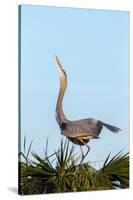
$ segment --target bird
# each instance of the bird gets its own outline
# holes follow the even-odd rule
[[[100,120],[97,120],[93,118],[87,118],[73,121],[68,119],[64,113],[62,107],[63,99],[67,86],[67,75],[58,57],[55,54],[55,57],[59,72],[60,76],[60,87],[56,105],[55,115],[57,123],[58,123],[62,135],[67,137],[71,142],[80,146],[82,154],[82,162],[90,150],[90,148],[87,143],[91,140],[89,139],[98,139],[101,132],[104,127],[108,129],[110,131],[114,133],[117,133],[122,130],[119,128],[106,123]],[[84,144],[87,148],[87,151],[85,155],[83,152],[82,147]]]

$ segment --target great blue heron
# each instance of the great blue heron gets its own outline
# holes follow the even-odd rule
[[[56,59],[58,67],[60,74],[60,89],[57,101],[56,110],[56,119],[61,131],[61,134],[65,136],[71,141],[76,144],[80,145],[80,146],[82,153],[82,161],[84,158],[88,153],[90,149],[90,147],[86,144],[88,143],[90,139],[93,139],[100,138],[98,137],[103,127],[105,127],[112,132],[116,133],[120,131],[121,129],[103,122],[102,121],[91,118],[82,119],[73,121],[67,119],[63,111],[62,107],[62,103],[64,95],[67,85],[67,77],[66,73],[61,64],[57,56],[56,55]],[[84,155],[82,150],[81,145],[86,145],[88,149],[85,155]]]

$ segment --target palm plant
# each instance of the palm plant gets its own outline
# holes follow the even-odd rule
[[[122,155],[120,151],[118,154],[113,157],[113,158],[109,160],[110,156],[110,154],[107,158],[104,163],[102,168],[98,170],[96,175],[97,179],[100,179],[100,181],[98,181],[98,185],[99,183],[100,187],[102,187],[106,185],[107,189],[110,187],[110,189],[119,188],[125,188],[129,187],[129,157],[128,153]]]
[[[21,193],[25,194],[48,193],[63,192],[84,191],[97,190],[110,189],[129,188],[129,154],[127,153],[123,155],[121,151],[116,155],[111,158],[110,153],[100,169],[93,168],[89,162],[85,163],[81,162],[82,157],[75,152],[75,145],[70,145],[67,139],[64,143],[62,139],[59,149],[49,156],[48,153],[48,141],[47,143],[43,158],[36,153],[30,151],[32,143],[30,145],[26,154],[20,153],[25,159],[25,162],[20,162],[21,172]],[[31,161],[28,157],[30,152],[33,158]]]

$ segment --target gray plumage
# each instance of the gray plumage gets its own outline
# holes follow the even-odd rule
[[[116,127],[105,123],[99,120],[93,119],[94,118],[89,118],[73,121],[67,119],[63,111],[62,107],[62,103],[63,99],[67,84],[67,77],[66,73],[63,68],[59,60],[56,55],[56,59],[58,66],[58,67],[60,74],[60,89],[57,102],[56,109],[56,119],[61,131],[61,134],[65,136],[74,143],[80,145],[86,145],[89,141],[90,139],[94,139],[99,138],[99,135],[104,127],[111,131],[112,132],[116,133],[120,131],[120,129]]]

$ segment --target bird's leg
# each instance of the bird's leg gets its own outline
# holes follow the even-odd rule
[[[88,148],[86,153],[84,157],[86,157],[90,150],[90,147],[86,144],[85,144],[87,148]]]
[[[82,156],[80,163],[81,164],[82,163],[84,159],[84,155],[82,147],[80,145],[80,148]]]
[[[80,163],[81,164],[89,152],[90,151],[90,147],[86,144],[84,143],[86,146],[88,148],[86,154],[85,152],[85,156],[84,154],[81,146],[80,147],[82,155],[82,157]]]

